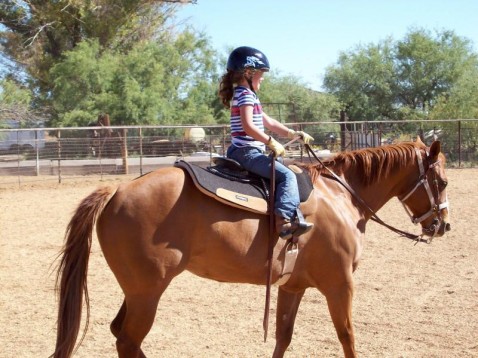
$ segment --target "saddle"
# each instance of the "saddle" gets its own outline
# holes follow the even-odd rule
[[[175,161],[174,166],[184,169],[190,176],[197,188],[203,193],[225,204],[238,208],[265,215],[269,214],[268,208],[269,190],[269,180],[249,172],[242,167],[238,162],[232,159],[224,157],[216,157],[212,159],[214,165],[203,167],[181,160]],[[300,200],[302,204],[310,197],[313,187],[310,177],[298,167],[294,165],[287,166],[296,174],[299,190]]]
[[[247,171],[236,161],[232,159],[224,157],[216,157],[212,159],[214,165],[205,167],[198,166],[182,160],[175,161],[174,166],[181,168],[189,174],[196,187],[203,193],[225,204],[241,209],[265,215],[269,215],[268,205],[270,184],[268,179],[256,175]],[[313,200],[309,200],[312,196],[313,186],[310,177],[298,167],[294,165],[287,166],[296,174],[301,204],[301,210],[305,213],[311,210],[307,206],[313,207]],[[273,284],[280,286],[286,283],[293,272],[298,252],[297,238],[291,238],[285,246],[282,270],[278,280]],[[310,202],[309,206],[306,202]]]

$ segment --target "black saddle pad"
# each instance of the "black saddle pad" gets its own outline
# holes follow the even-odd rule
[[[245,178],[242,172],[238,174],[239,178],[235,178],[234,172],[230,172],[230,168],[223,169],[218,166],[209,167],[205,168],[179,159],[174,165],[185,170],[189,173],[193,181],[199,190],[208,195],[224,203],[240,208],[264,214],[268,213],[268,194],[269,182],[266,178],[261,178],[255,175],[250,175]],[[293,171],[297,176],[301,202],[306,201],[312,191],[313,186],[309,176],[305,172],[299,173]],[[227,175],[218,175],[217,172],[225,172]]]

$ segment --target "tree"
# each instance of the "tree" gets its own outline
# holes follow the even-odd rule
[[[27,76],[33,88],[47,98],[52,85],[49,75],[50,69],[61,60],[64,53],[72,50],[84,40],[96,40],[101,49],[109,49],[113,48],[126,51],[136,43],[169,34],[164,28],[167,20],[175,13],[176,3],[189,1],[125,0],[120,2],[113,0],[27,0],[3,0],[0,6],[0,22],[3,26],[0,30],[0,44],[3,48],[4,60],[13,62],[17,69],[22,69]]]
[[[337,96],[340,101],[344,104],[344,108],[350,117],[356,120],[363,120],[371,118],[385,118],[392,117],[395,110],[393,106],[393,79],[394,75],[392,49],[390,39],[389,39],[377,45],[370,44],[366,46],[359,46],[353,51],[340,54],[337,66],[329,67],[324,78],[324,85],[327,90]]]
[[[397,95],[399,103],[412,109],[420,111],[426,116],[436,103],[439,96],[449,93],[464,74],[476,61],[476,57],[472,53],[469,41],[460,38],[451,31],[444,31],[437,34],[436,38],[432,38],[430,33],[423,30],[410,32],[406,38],[396,43],[396,67],[398,91]]]
[[[327,68],[323,84],[329,92],[335,94],[343,104],[350,118],[357,120],[396,119],[414,119],[427,118],[441,96],[448,96],[460,79],[477,63],[476,56],[471,49],[470,41],[459,37],[451,31],[437,32],[434,37],[429,31],[420,29],[409,31],[403,40],[393,42],[390,38],[377,45],[360,46],[351,51],[341,54],[336,65]]]
[[[478,66],[470,68],[462,75],[449,92],[442,94],[437,98],[436,103],[430,113],[430,119],[465,119],[478,118]]]
[[[457,82],[450,92],[439,96],[435,105],[430,113],[430,119],[467,119],[478,118],[478,65],[466,71],[463,75]],[[462,132],[457,134],[457,127],[456,123],[444,123],[440,124],[441,134],[441,140],[450,143],[458,143],[458,135],[461,136],[462,149],[474,152],[478,151],[478,123],[470,121],[462,121]]]
[[[339,113],[340,107],[339,103],[333,95],[322,93],[308,89],[305,85],[299,78],[292,76],[282,76],[276,73],[272,72],[267,74],[261,88],[260,98],[262,103],[274,103],[293,104],[293,107],[288,108],[283,116],[289,122],[309,122],[323,120],[329,120],[332,118],[337,118]]]
[[[0,127],[2,127],[2,123],[6,120],[16,120],[20,122],[22,126],[37,125],[41,118],[41,114],[31,109],[31,94],[29,90],[25,88],[20,84],[11,79],[5,79],[0,82]]]
[[[84,41],[73,50],[65,53],[65,59],[52,68],[51,75],[54,85],[52,93],[54,108],[57,114],[57,125],[87,125],[98,113],[109,112],[113,124],[166,124],[195,123],[211,123],[213,119],[213,112],[207,105],[213,99],[208,85],[210,78],[216,77],[215,54],[206,39],[186,31],[167,41],[139,43],[126,53],[114,49],[101,51],[98,41]]]

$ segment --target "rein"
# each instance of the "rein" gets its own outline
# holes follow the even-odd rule
[[[268,341],[267,340],[269,318],[270,302],[272,278],[272,260],[275,234],[275,217],[274,213],[275,199],[275,158],[273,154],[271,156],[271,173],[270,178],[269,201],[269,230],[268,249],[267,256],[268,262],[267,271],[266,290],[266,294],[264,315],[263,322],[264,338],[264,342]]]
[[[305,147],[309,156],[312,155],[332,176],[332,177],[348,190],[359,203],[368,211],[372,214],[371,219],[376,222],[401,236],[405,237],[414,241],[417,243],[422,242],[430,243],[430,240],[424,239],[422,235],[416,235],[396,228],[386,223],[381,219],[378,216],[364,201],[362,198],[360,198],[353,188],[347,183],[324,164],[320,158],[316,155],[308,144],[305,144]],[[420,165],[422,166],[421,162],[419,161]]]

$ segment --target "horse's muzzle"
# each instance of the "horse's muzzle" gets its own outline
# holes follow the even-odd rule
[[[440,237],[444,235],[447,232],[451,230],[451,224],[443,220],[439,222],[438,219],[435,219],[432,224],[428,227],[424,228],[422,228],[422,233],[427,236],[432,237]]]
[[[440,221],[436,218],[435,218],[430,226],[426,227],[423,227],[422,230],[423,235],[431,237],[438,237],[443,236],[446,232],[451,230],[451,225],[445,220],[440,220]]]

